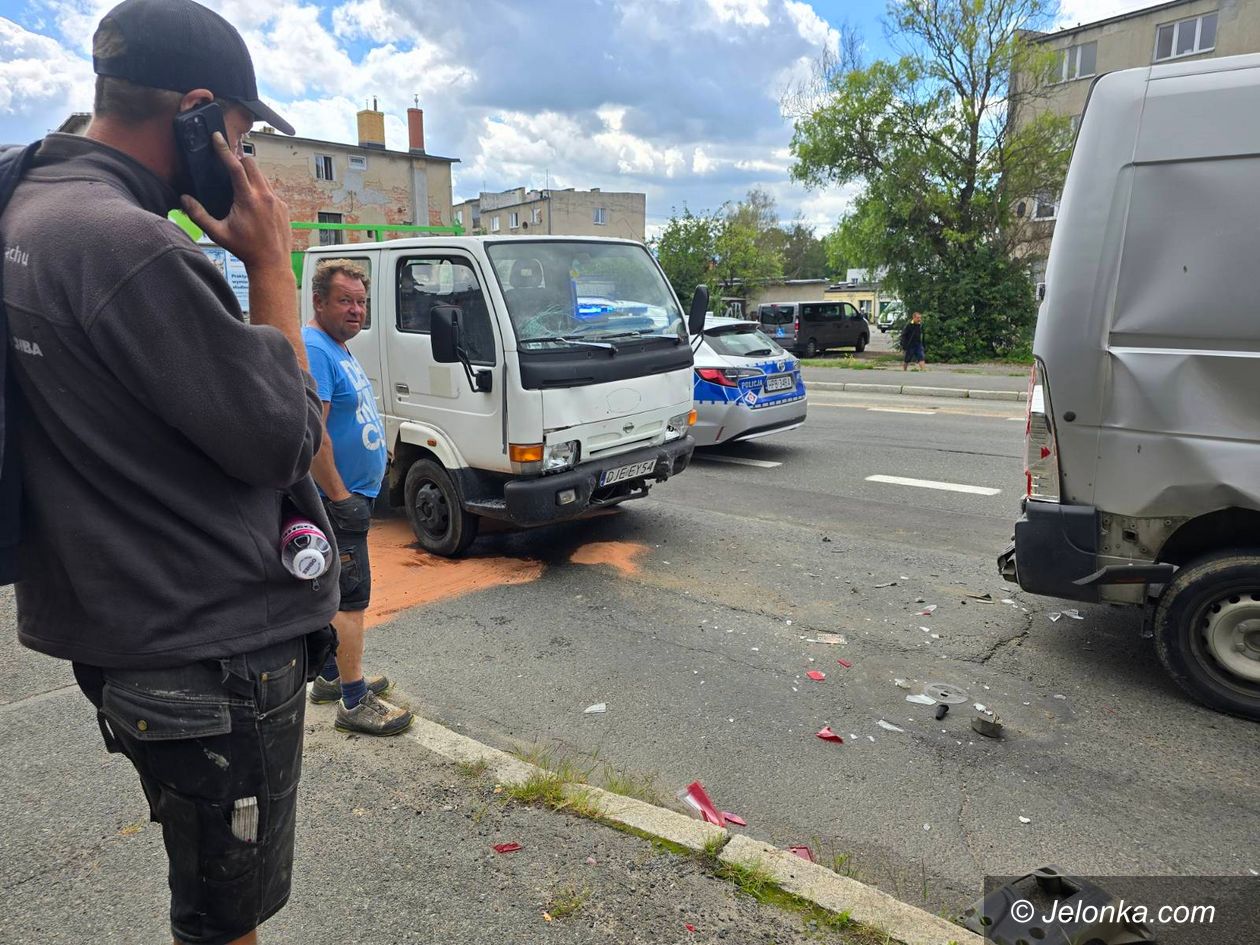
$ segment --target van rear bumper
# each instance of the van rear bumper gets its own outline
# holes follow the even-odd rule
[[[1023,590],[1036,594],[1092,602],[1100,600],[1099,585],[1077,583],[1099,571],[1098,556],[1098,516],[1096,507],[1024,500],[1022,513],[1015,525],[1014,543],[998,559],[999,571],[1008,577],[1013,563],[1015,579]]]
[[[573,470],[537,478],[512,480],[504,485],[504,519],[523,527],[547,524],[577,517],[593,508],[617,504],[626,499],[644,497],[651,482],[663,481],[682,471],[688,466],[695,448],[694,438],[689,433],[679,440],[655,447],[647,447],[599,460],[585,463]],[[647,461],[656,460],[655,468],[648,475],[601,487],[599,481],[604,472]],[[561,504],[561,495],[573,490],[573,501]]]

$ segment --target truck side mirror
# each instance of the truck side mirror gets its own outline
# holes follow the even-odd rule
[[[493,384],[493,374],[491,370],[482,368],[474,369],[462,344],[460,322],[461,312],[458,307],[447,305],[436,305],[431,311],[430,337],[433,359],[439,363],[461,363],[473,392],[491,392]]]
[[[459,343],[459,308],[447,305],[437,305],[431,311],[430,337],[433,359],[439,363],[455,363],[460,360],[458,355]]]
[[[705,319],[709,304],[710,295],[706,285],[702,284],[696,287],[691,303],[688,318],[688,328],[691,335],[696,336],[703,333]]]

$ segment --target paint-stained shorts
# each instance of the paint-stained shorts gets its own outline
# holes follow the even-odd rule
[[[371,593],[371,571],[368,538],[369,518],[349,529],[336,517],[334,509],[325,501],[325,507],[328,512],[340,558],[340,598],[339,611],[363,611],[369,606]],[[371,498],[363,496],[370,510]]]
[[[161,823],[168,857],[172,933],[177,940],[192,945],[223,945],[247,933],[283,907],[290,894],[297,792],[300,775],[306,690],[307,642],[301,637],[240,656],[160,670],[115,670],[74,664],[76,680],[96,708],[107,750],[124,753],[138,770],[153,821]]]

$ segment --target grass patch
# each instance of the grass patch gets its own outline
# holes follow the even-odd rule
[[[586,783],[595,767],[595,762],[580,762],[559,745],[548,747],[537,745],[532,748],[518,754],[521,760],[554,774],[564,781],[572,783]]]
[[[554,919],[562,919],[575,914],[581,910],[590,897],[590,890],[584,887],[580,890],[573,886],[566,886],[558,889],[553,893],[546,907],[546,913]]]
[[[823,358],[801,359],[801,365],[808,367],[841,368],[857,370],[874,370],[885,369],[893,365],[901,363],[901,356],[896,354],[882,353],[874,356],[860,358],[849,356]]]
[[[605,763],[600,780],[605,790],[620,795],[637,799],[653,805],[662,806],[665,801],[657,786],[655,775],[640,775]]]
[[[470,779],[478,779],[485,775],[488,770],[489,766],[488,762],[484,759],[479,759],[475,761],[457,761],[455,764],[457,771],[462,775]]]
[[[505,785],[503,792],[505,796],[514,801],[524,804],[537,804],[557,809],[567,803],[564,792],[566,783],[559,775],[548,771],[540,771],[531,774],[524,782]]]
[[[716,876],[732,883],[738,891],[762,903],[769,901],[770,894],[775,891],[779,891],[766,867],[759,862],[751,864],[733,863],[723,863],[719,862],[713,871]]]
[[[716,863],[720,853],[728,841],[728,835],[722,834],[718,835],[714,835],[705,841],[700,856],[705,860],[711,863]]]

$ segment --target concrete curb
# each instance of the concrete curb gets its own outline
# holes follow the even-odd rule
[[[587,802],[606,820],[698,852],[713,848],[717,840],[728,839],[718,858],[723,863],[763,867],[786,892],[835,913],[848,913],[852,920],[882,931],[904,945],[983,945],[982,940],[962,927],[896,899],[879,890],[745,835],[732,835],[728,831],[677,812],[588,785],[573,784],[566,787],[566,795]],[[471,764],[483,762],[499,783],[518,784],[545,770],[418,715],[400,741],[414,745],[451,762]],[[308,717],[319,711],[315,706],[308,706]]]
[[[976,399],[981,400],[1023,402],[1027,400],[1027,393],[1020,391],[980,390],[920,386],[914,385],[896,385],[859,382],[831,382],[806,380],[806,388],[828,391],[891,394],[958,399]]]

